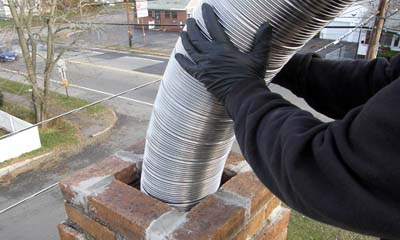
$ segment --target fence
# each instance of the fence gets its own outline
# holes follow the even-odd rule
[[[41,148],[41,145],[38,128],[36,127],[31,129],[17,134],[0,140],[0,163],[10,159],[32,151]],[[27,127],[31,126],[31,124],[0,110],[0,128],[6,131],[11,133]]]

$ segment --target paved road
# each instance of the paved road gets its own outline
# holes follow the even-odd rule
[[[87,147],[79,154],[64,157],[56,165],[51,167],[44,165],[37,170],[28,172],[17,177],[11,185],[6,187],[0,187],[0,210],[58,181],[71,173],[127,147],[144,138],[152,108],[151,106],[157,93],[158,84],[154,84],[128,94],[122,99],[116,99],[106,103],[116,109],[119,119],[109,138],[105,142]],[[118,92],[160,79],[167,62],[166,58],[141,55],[137,54],[101,51],[85,51],[78,53],[67,53],[68,78],[77,87],[71,87],[69,91],[72,95],[94,101]],[[56,188],[5,213],[0,215],[0,239],[14,240],[25,239],[34,239],[49,240],[58,239],[56,225],[65,219],[62,200],[59,190]],[[19,62],[11,64],[1,64],[0,67],[14,71],[23,70],[23,65]],[[20,81],[22,77],[17,74],[1,71],[0,76]],[[52,82],[52,88],[59,91],[63,90],[57,82]],[[58,73],[54,73],[53,80],[60,81]]]
[[[80,45],[89,47],[98,46],[128,46],[128,28],[124,25],[106,25],[109,24],[127,24],[126,9],[110,9],[102,14],[83,21],[86,22],[96,23],[90,31],[81,32],[70,36],[78,41]],[[179,36],[179,33],[173,32],[166,32],[154,30],[146,31],[144,37],[142,29],[132,29],[133,35],[132,43],[134,47],[142,47],[160,50],[168,52],[172,50]]]
[[[75,171],[120,150],[123,150],[137,141],[144,138],[151,111],[151,107],[157,92],[159,84],[153,84],[142,89],[128,94],[125,97],[106,102],[115,109],[119,116],[119,120],[106,142],[88,147],[78,154],[71,156],[66,156],[53,167],[43,165],[41,169],[28,172],[17,177],[11,185],[6,187],[0,187],[0,210],[56,182]],[[70,87],[70,93],[75,96],[94,101],[130,88],[134,87],[160,79],[167,63],[167,58],[104,50],[80,50],[76,52],[70,52],[66,54],[67,68],[67,77],[75,87]],[[14,240],[27,239],[53,240],[58,238],[55,225],[65,219],[62,200],[59,190],[56,188],[5,213],[0,215],[0,239]],[[302,107],[308,109],[304,102],[279,87],[273,86],[272,89],[283,94],[287,98]],[[5,68],[12,71],[23,71],[23,66],[21,62],[9,64],[0,64],[0,68]],[[20,81],[21,76],[12,72],[0,71],[0,76]],[[60,78],[56,72],[53,75],[52,89],[59,91],[63,90],[58,82]],[[39,69],[44,66],[40,65]]]

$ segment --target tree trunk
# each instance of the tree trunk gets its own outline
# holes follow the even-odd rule
[[[43,103],[42,108],[42,120],[47,119],[48,115],[50,96],[50,85],[51,75],[53,71],[55,65],[58,60],[59,59],[55,59],[54,42],[55,33],[54,30],[54,23],[56,6],[57,0],[51,0],[51,7],[50,12],[46,21],[47,27],[47,52],[45,68],[44,73]]]
[[[25,36],[24,31],[24,27],[30,28],[30,24],[25,23],[26,20],[33,19],[29,14],[34,14],[29,9],[26,14],[29,16],[25,16],[26,7],[27,2],[23,2],[23,4],[20,4],[17,12],[17,9],[14,0],[8,0],[10,11],[12,15],[19,40],[19,42],[26,67],[27,71],[27,78],[30,83],[32,87],[32,99],[33,107],[35,114],[36,122],[41,121],[41,116],[40,111],[42,103],[40,92],[37,81],[36,72],[36,67],[34,64],[33,60],[37,61],[36,60],[36,55],[33,59],[30,53],[29,48],[28,41]],[[30,38],[31,45],[36,44],[34,39]],[[27,30],[30,32],[31,28]],[[19,10],[20,14],[18,14]]]

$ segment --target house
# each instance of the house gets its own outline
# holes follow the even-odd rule
[[[368,46],[368,42],[371,36],[371,33],[369,29],[361,29],[356,27],[363,25],[369,18],[370,16],[370,11],[371,7],[368,5],[363,5],[355,4],[346,10],[341,15],[336,18],[330,23],[328,24],[327,28],[323,29],[320,34],[320,39],[332,40],[337,41],[335,40],[341,39],[342,42],[345,42],[344,46],[345,49],[339,48],[339,59],[342,52],[355,52],[351,54],[353,59],[355,56],[362,57],[367,54]]]
[[[391,14],[389,10],[388,18],[386,19],[384,29],[382,34],[381,43],[380,41],[381,46],[395,52],[400,52],[400,11],[397,11]]]
[[[8,6],[7,5],[7,0],[0,0],[0,19],[12,18],[11,12]],[[41,11],[41,1],[43,0],[34,0],[33,2],[35,7],[34,12],[38,13],[40,9]]]
[[[11,17],[11,13],[9,8],[6,6],[7,0],[0,0],[0,19],[9,18]]]
[[[326,28],[321,31],[320,38],[325,39],[336,40],[338,39],[356,27],[364,23],[366,19],[373,15],[374,11],[377,7],[376,5],[369,3],[363,4],[365,5],[356,4],[351,7],[327,26],[348,27],[350,28]],[[386,21],[380,41],[380,45],[385,49],[388,49],[392,51],[400,51],[400,11],[393,7],[389,7]],[[372,35],[372,30],[374,23],[374,18],[373,18],[365,25],[366,29],[357,29],[343,39],[343,41],[350,42],[357,44],[358,48],[357,52],[359,56],[365,56],[368,48],[370,39]]]
[[[329,23],[327,28],[323,29],[320,34],[320,38],[330,40],[336,40],[340,39],[347,44],[354,44],[354,54],[360,57],[367,55],[368,43],[371,36],[371,31],[367,28],[361,29],[357,27],[362,25],[367,22],[371,15],[372,14],[370,10],[372,8],[367,4],[363,5],[355,4],[343,12],[343,14],[336,18],[330,23]],[[366,27],[373,23],[373,18],[367,23]]]
[[[361,41],[366,39],[368,30],[358,30],[351,32],[353,33],[348,34],[354,28],[358,26],[364,22],[368,17],[369,8],[366,6],[354,5],[349,8],[341,15],[333,20],[332,22],[328,24],[328,28],[326,28],[321,31],[320,36],[321,39],[336,40],[347,34],[343,41],[357,43]],[[344,27],[342,28],[329,28],[330,27]]]
[[[134,19],[136,23],[145,24],[145,29],[157,29],[165,31],[174,31],[178,32],[182,31],[183,27],[186,23],[187,19],[192,15],[194,8],[200,0],[154,0],[152,1],[148,1],[148,17],[141,18],[137,19],[135,15]],[[166,26],[156,26],[158,25],[168,25]],[[180,26],[173,26],[174,25],[182,25]],[[167,26],[171,24],[172,26]],[[154,24],[153,26],[150,24]]]

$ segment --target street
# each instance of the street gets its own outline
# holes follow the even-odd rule
[[[0,187],[0,210],[5,208],[38,191],[59,181],[63,178],[82,168],[100,160],[114,153],[125,149],[144,138],[159,83],[155,83],[105,103],[113,108],[118,115],[119,119],[116,126],[112,130],[110,135],[104,142],[86,147],[82,152],[71,156],[66,156],[56,162],[55,166],[41,168],[21,174],[9,185],[5,187]],[[92,102],[137,86],[156,80],[160,80],[169,58],[163,57],[101,49],[85,49],[66,53],[64,59],[67,66],[66,74],[70,83],[69,92],[73,96],[89,100]],[[63,201],[58,186],[0,215],[0,239],[14,240],[25,239],[34,239],[49,240],[58,239],[56,225],[66,219],[63,206]],[[0,64],[0,77],[22,82],[20,73],[24,73],[24,65],[20,58],[18,62]],[[304,102],[285,90],[273,85],[271,89],[282,94],[288,99],[305,109],[309,109]],[[52,90],[60,92],[65,92],[60,83],[59,73],[55,71],[52,77]],[[319,114],[314,112],[316,116],[326,119]],[[43,68],[43,64],[39,64],[39,69]],[[234,146],[236,152],[238,147]]]
[[[110,136],[104,143],[96,144],[88,147],[78,154],[66,157],[57,162],[56,166],[30,171],[20,175],[8,187],[0,187],[0,209],[3,209],[40,190],[59,181],[66,176],[80,169],[128,147],[145,137],[145,133],[151,112],[153,102],[157,92],[158,84],[154,84],[125,95],[121,98],[105,103],[114,108],[118,115],[119,119]],[[168,59],[163,57],[156,57],[137,54],[103,51],[82,51],[84,52],[66,54],[67,68],[67,76],[73,86],[69,90],[71,95],[89,100],[95,101],[131,88],[160,79]],[[21,239],[58,239],[56,225],[65,219],[65,215],[63,207],[63,201],[58,186],[32,200],[24,203],[0,216],[0,239],[14,240]],[[0,76],[21,82],[21,76],[9,71],[24,72],[24,64],[20,61],[15,63],[1,64]],[[55,72],[51,88],[60,92],[64,91],[59,82],[61,77]]]

